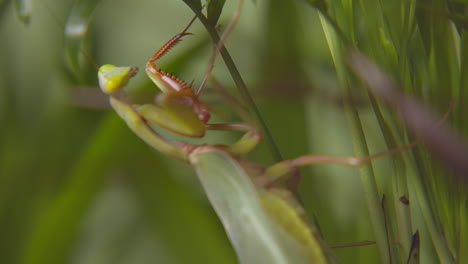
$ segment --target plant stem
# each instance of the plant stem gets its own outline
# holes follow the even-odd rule
[[[220,49],[220,53],[235,83],[238,88],[242,98],[246,101],[249,107],[253,112],[260,124],[264,132],[267,143],[272,153],[274,160],[278,162],[279,161],[283,160],[282,156],[269,130],[267,125],[260,112],[254,100],[250,94],[245,83],[242,78],[236,66],[235,65],[231,56],[223,44]],[[216,46],[219,44],[220,38],[214,27],[210,23],[201,11],[201,9],[195,5],[188,2],[186,2],[187,4],[197,16],[208,32],[212,38]]]

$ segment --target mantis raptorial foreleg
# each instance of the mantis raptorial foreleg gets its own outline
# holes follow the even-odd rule
[[[111,96],[111,103],[119,114],[135,132],[139,130],[140,136],[143,130],[149,128],[148,123],[154,124],[176,134],[191,137],[203,137],[206,130],[228,130],[246,132],[243,137],[227,148],[231,153],[240,155],[248,152],[257,145],[261,138],[261,134],[255,125],[243,123],[209,124],[210,108],[199,100],[191,85],[161,70],[155,65],[155,61],[162,57],[175,45],[181,41],[182,37],[191,34],[186,31],[193,22],[195,17],[182,32],[174,36],[152,55],[146,64],[146,71],[151,80],[161,89],[162,93],[158,95],[155,103],[138,106],[132,106],[121,96],[116,96],[120,90],[136,72],[136,67],[118,67],[111,65],[103,65],[99,71],[100,88],[107,94]],[[186,154],[182,154],[178,151],[174,151],[174,147],[192,151],[191,144],[175,143],[154,132],[155,140],[144,139],[154,147],[161,146],[163,153],[173,156],[178,159],[188,162]],[[140,127],[144,122],[145,128]]]

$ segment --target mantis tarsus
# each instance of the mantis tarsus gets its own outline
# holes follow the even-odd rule
[[[303,208],[295,199],[291,191],[284,187],[280,179],[294,173],[298,167],[316,164],[329,163],[355,167],[369,163],[373,159],[384,157],[410,147],[410,145],[366,157],[320,155],[304,155],[294,159],[282,161],[267,168],[245,160],[241,156],[254,148],[261,141],[261,133],[255,124],[244,122],[215,124],[209,123],[211,108],[201,101],[192,86],[179,79],[164,72],[155,65],[155,61],[164,55],[186,35],[192,20],[184,30],[172,38],[151,56],[146,65],[146,71],[150,78],[161,90],[153,104],[133,105],[128,102],[122,89],[137,71],[136,67],[119,67],[112,65],[104,65],[99,70],[99,83],[103,92],[109,95],[112,107],[134,132],[148,144],[166,155],[190,164],[196,171],[214,208],[221,219],[237,253],[241,263],[333,263],[335,259],[313,226],[307,222]],[[188,137],[204,137],[206,130],[229,130],[243,132],[244,136],[231,145],[192,144],[172,141],[160,135],[151,125],[155,125],[176,134]]]

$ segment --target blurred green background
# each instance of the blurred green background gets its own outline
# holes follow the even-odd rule
[[[16,16],[15,5],[30,1],[0,1],[0,263],[88,263],[236,263],[235,254],[192,169],[188,166],[157,153],[135,136],[108,106],[107,99],[97,87],[96,66],[108,63],[119,65],[134,65],[142,69],[150,55],[171,37],[183,29],[194,14],[181,0],[127,0],[77,1],[45,0],[32,2],[30,22],[25,24]],[[349,103],[358,108],[371,153],[387,150],[364,88],[358,89],[352,100],[340,87],[326,38],[316,11],[304,1],[258,0],[246,2],[239,22],[226,45],[254,97],[283,157],[292,158],[307,153],[353,155],[352,139],[344,109]],[[358,169],[347,168],[331,165],[320,165],[302,171],[300,195],[310,217],[318,223],[326,240],[329,244],[374,240]],[[196,22],[189,31],[193,33],[161,60],[159,65],[185,80],[198,84],[203,77],[211,51],[211,40],[201,24]],[[378,263],[377,246],[371,246],[337,249],[333,250],[343,263]],[[84,19],[90,22],[86,37],[64,36],[67,20],[80,2],[96,8],[83,11]],[[374,162],[380,194],[391,192],[391,179],[394,163],[389,159]],[[216,78],[235,95],[237,91],[222,61],[218,60],[214,70]],[[363,37],[360,43],[367,50],[380,49],[364,31],[363,21],[357,18],[338,17],[344,25],[348,19],[356,20],[356,29]],[[257,150],[248,155],[249,159],[267,165],[275,161],[267,145],[263,143]],[[455,197],[439,200],[439,204],[456,204],[444,212],[465,208],[465,190],[457,190]],[[133,91],[143,97],[152,87],[142,70],[135,79]],[[215,108],[229,113],[220,96],[208,88],[202,98]],[[206,136],[215,143],[231,142],[239,135],[214,131]],[[226,26],[238,2],[228,0],[219,23]],[[445,112],[450,94],[441,96],[429,102],[440,112]],[[422,253],[424,259],[438,263],[431,245],[425,244],[428,253]],[[455,108],[459,127],[466,127],[462,108]],[[445,179],[442,194],[449,193],[452,183]],[[427,234],[420,218],[413,227]],[[387,68],[394,72],[392,57]],[[341,1],[345,7],[353,1]],[[447,174],[443,169],[438,169],[441,175]],[[413,218],[418,219],[417,207]],[[426,155],[424,162],[432,162]],[[384,27],[381,39],[386,37]]]

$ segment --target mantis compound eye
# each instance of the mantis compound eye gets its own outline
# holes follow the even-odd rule
[[[208,122],[210,118],[210,114],[209,109],[208,109],[202,105],[201,104],[197,110],[198,119],[204,123],[206,123]]]
[[[98,74],[99,86],[103,92],[109,95],[113,94],[122,88],[127,84],[129,79],[134,76],[137,72],[138,68],[133,66],[123,67],[119,67],[111,64],[107,64],[100,67]]]

